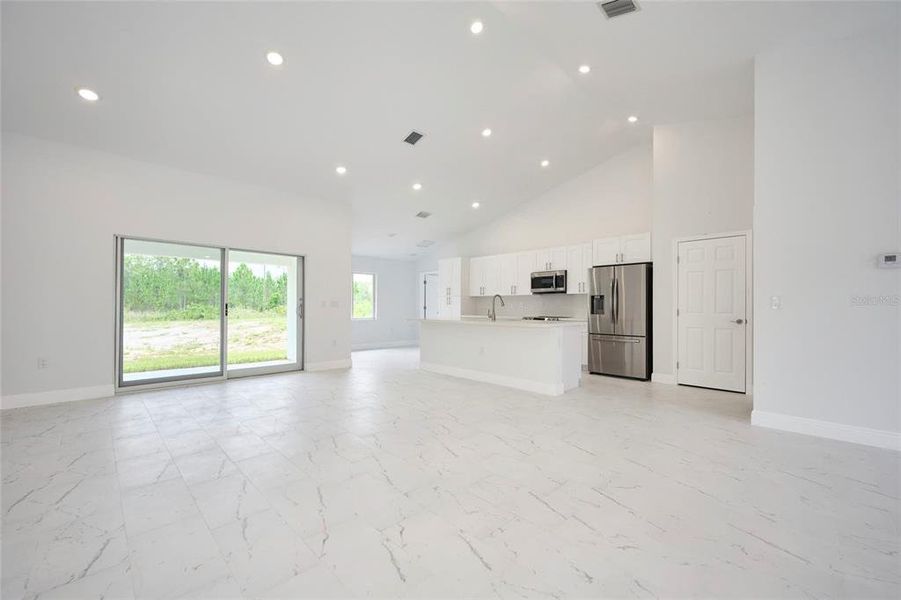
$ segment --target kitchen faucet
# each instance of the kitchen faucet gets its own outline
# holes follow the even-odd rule
[[[505,303],[503,299],[500,294],[495,294],[492,299],[491,309],[488,314],[489,320],[492,321],[496,321],[496,300],[500,299],[501,303],[501,307],[505,307]]]

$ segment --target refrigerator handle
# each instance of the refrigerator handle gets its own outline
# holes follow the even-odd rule
[[[615,303],[615,317],[616,321],[614,325],[614,330],[618,333],[622,333],[619,328],[618,322],[620,310],[620,295],[620,287],[618,277],[614,278],[616,291],[614,299]]]
[[[613,331],[616,331],[615,327],[616,319],[616,302],[617,304],[616,295],[616,280],[615,275],[611,280],[611,317],[614,327]]]

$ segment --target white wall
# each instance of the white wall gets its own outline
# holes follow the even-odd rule
[[[411,345],[415,345],[418,340],[418,324],[412,320],[418,318],[417,307],[418,292],[416,262],[410,261],[394,260],[354,255],[352,259],[352,268],[354,273],[374,273],[376,277],[376,308],[377,318],[373,320],[352,320],[352,346],[353,350]]]
[[[528,200],[509,213],[448,243],[442,245],[419,263],[422,271],[437,269],[437,258],[453,256],[474,256],[489,255],[575,243],[609,235],[648,231],[650,224],[652,189],[652,154],[650,145],[642,145],[615,156],[581,175],[566,182],[533,199]]]
[[[420,271],[437,269],[437,258],[455,256],[467,257],[496,254],[578,243],[606,236],[649,231],[651,222],[652,178],[652,153],[650,145],[643,145],[629,150],[521,205],[513,211],[438,248],[418,262]],[[516,296],[506,307],[498,310],[499,315],[552,314],[580,316],[587,312],[587,300],[585,295]],[[466,298],[463,303],[463,312],[470,314],[486,314],[490,300]]]
[[[874,265],[878,253],[901,250],[901,213],[899,93],[899,24],[895,21],[884,33],[812,45],[798,45],[760,56],[756,63],[756,194],[754,219],[756,288],[754,422],[881,445],[898,445],[901,417],[899,297],[901,293],[901,270],[879,270]],[[854,297],[886,297],[885,305],[855,306]],[[770,297],[781,296],[782,309],[770,309]]]
[[[351,222],[349,205],[302,198],[296,195],[182,171],[86,149],[3,132],[2,165],[2,391],[5,406],[26,402],[73,399],[111,391],[114,380],[114,234],[121,234],[305,255],[306,259],[306,362],[308,369],[349,363],[351,340],[350,312]],[[37,370],[37,357],[47,357],[49,368]],[[37,392],[45,393],[38,396],[18,396]]]
[[[654,127],[654,196],[652,214],[652,253],[654,264],[654,341],[654,373],[660,381],[674,378],[674,270],[673,244],[675,239],[692,236],[751,229],[754,195],[754,120],[750,116],[734,119],[698,122]]]

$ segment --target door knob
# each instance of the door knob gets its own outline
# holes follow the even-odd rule
[[[734,323],[738,324],[740,325],[744,323],[744,320],[740,318],[735,320],[734,319]]]

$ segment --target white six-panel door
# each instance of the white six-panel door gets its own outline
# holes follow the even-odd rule
[[[747,331],[746,300],[746,236],[735,236],[682,242],[678,243],[677,366],[677,383],[741,392],[746,390],[746,341]]]

